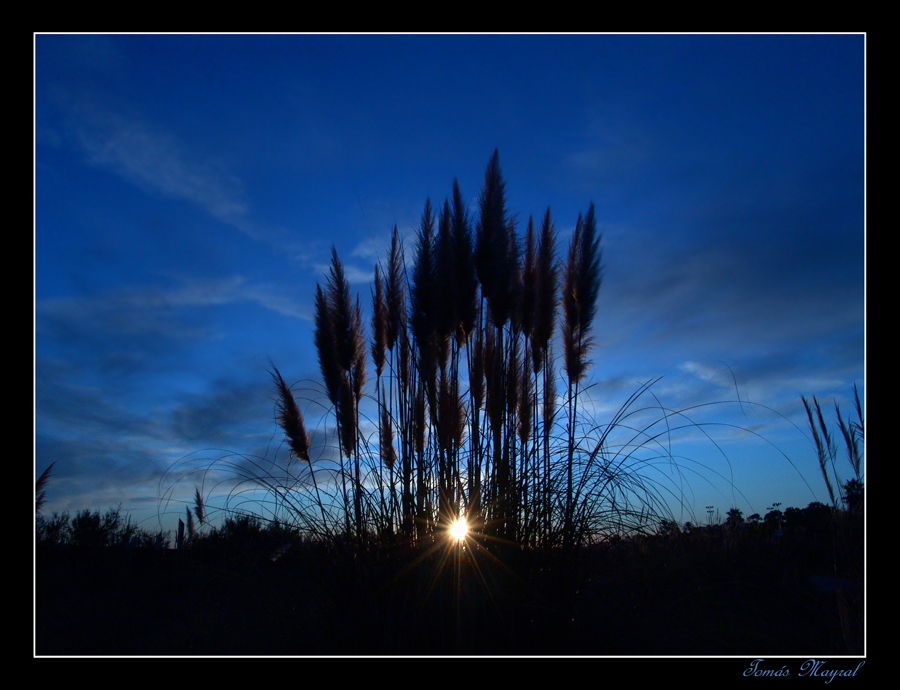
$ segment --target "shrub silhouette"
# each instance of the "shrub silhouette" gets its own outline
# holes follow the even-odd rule
[[[84,509],[77,512],[74,517],[70,517],[69,512],[55,513],[50,517],[38,516],[36,522],[36,544],[46,546],[58,546],[69,545],[77,547],[97,548],[104,547],[142,547],[169,548],[169,534],[163,531],[153,534],[139,527],[129,514],[123,512],[120,506],[109,509],[102,514],[97,510]]]

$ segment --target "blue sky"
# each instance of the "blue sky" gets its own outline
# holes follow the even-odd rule
[[[686,501],[702,516],[706,505],[763,513],[775,502],[801,507],[826,497],[799,396],[814,396],[849,413],[854,381],[865,395],[865,36],[853,35],[36,35],[35,40],[35,288],[35,475],[56,461],[44,512],[120,505],[151,529],[174,526],[194,482],[159,485],[167,470],[218,456],[286,459],[275,423],[269,357],[291,384],[319,378],[311,321],[314,292],[335,246],[367,310],[375,260],[384,258],[393,225],[411,238],[427,198],[442,204],[456,180],[473,210],[491,153],[498,148],[510,209],[524,225],[550,208],[565,246],[579,213],[595,202],[606,270],[598,302],[589,408],[601,423],[645,380],[665,376],[652,390],[670,409],[739,397],[749,404],[702,407],[702,419],[742,427],[709,427],[719,445],[683,443],[693,469]],[[849,467],[841,456],[837,467],[848,479]],[[160,509],[161,492],[174,500]]]

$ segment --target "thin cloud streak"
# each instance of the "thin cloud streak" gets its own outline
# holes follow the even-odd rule
[[[124,335],[136,335],[153,334],[160,337],[200,338],[208,334],[205,328],[183,326],[172,328],[173,320],[182,321],[180,310],[199,307],[212,307],[234,304],[253,303],[281,315],[311,321],[311,314],[308,306],[295,303],[279,286],[251,284],[241,275],[219,278],[186,280],[182,286],[168,289],[155,286],[145,286],[138,288],[126,288],[92,297],[49,298],[38,302],[36,308],[38,331],[46,323],[61,325],[68,330],[75,329],[93,332],[113,332]]]
[[[63,90],[56,89],[56,102],[62,113],[68,141],[79,150],[90,165],[104,169],[139,187],[169,198],[187,201],[206,211],[214,218],[237,229],[254,239],[262,239],[262,234],[251,222],[244,186],[240,178],[229,170],[224,162],[199,155],[174,134],[138,115],[121,113],[87,96],[71,97]]]

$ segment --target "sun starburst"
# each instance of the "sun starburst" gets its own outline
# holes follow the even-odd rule
[[[459,542],[464,540],[468,531],[468,527],[464,518],[460,517],[450,526],[450,535],[455,541]]]

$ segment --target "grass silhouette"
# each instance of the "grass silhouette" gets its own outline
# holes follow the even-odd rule
[[[470,215],[455,180],[451,197],[435,208],[427,199],[417,232],[412,264],[407,266],[405,249],[395,227],[386,262],[375,267],[370,340],[366,341],[359,297],[354,298],[336,247],[325,282],[316,286],[314,335],[322,384],[306,383],[299,401],[275,364],[270,367],[276,394],[276,418],[295,463],[285,468],[263,458],[229,455],[211,462],[215,488],[233,483],[226,512],[262,509],[261,517],[286,521],[307,536],[373,545],[434,543],[461,517],[469,524],[469,540],[478,540],[486,550],[500,544],[546,549],[573,548],[619,536],[653,531],[660,519],[671,518],[669,505],[676,490],[654,473],[657,467],[678,465],[664,438],[679,429],[658,426],[686,412],[659,408],[655,420],[641,421],[652,404],[638,406],[653,384],[641,385],[606,426],[583,414],[579,402],[590,389],[587,378],[597,297],[601,286],[600,241],[593,204],[577,220],[564,263],[557,255],[558,235],[548,208],[537,232],[531,217],[522,243],[507,206],[498,152],[489,160],[475,215]],[[314,456],[302,409],[312,407],[319,421],[313,435],[330,439]],[[374,364],[373,386],[368,387],[367,353]],[[315,410],[320,401],[327,401],[327,409]]]
[[[548,208],[537,230],[531,217],[520,241],[495,150],[487,166],[476,214],[470,214],[457,184],[442,205],[424,204],[410,266],[396,226],[386,260],[375,267],[368,341],[359,297],[354,298],[336,248],[324,284],[316,285],[314,336],[322,380],[289,384],[272,362],[276,420],[290,454],[288,462],[228,452],[189,455],[160,478],[161,513],[174,503],[187,519],[189,537],[178,552],[123,566],[116,576],[137,583],[151,571],[156,583],[129,604],[135,609],[175,591],[165,610],[130,635],[102,635],[92,645],[65,637],[43,616],[45,653],[248,654],[847,654],[862,649],[860,520],[831,520],[824,536],[795,515],[776,544],[765,522],[744,522],[735,508],[724,525],[680,526],[675,516],[687,512],[696,525],[686,493],[693,478],[722,480],[738,496],[730,476],[678,454],[679,437],[699,437],[728,460],[713,432],[740,428],[720,421],[702,421],[701,413],[717,406],[754,406],[740,397],[672,409],[653,390],[662,377],[641,383],[605,421],[591,413],[589,372],[596,302],[602,282],[601,249],[593,203],[577,219],[564,261],[559,260],[557,229]],[[848,425],[836,414],[861,491],[862,413],[856,395],[858,421]],[[804,400],[824,473],[835,455],[819,407]],[[824,595],[809,585],[810,574],[827,574],[861,587]],[[65,568],[49,569],[40,585],[51,594],[47,609],[69,605],[55,588]],[[109,571],[86,570],[128,599]],[[177,499],[185,482],[194,484],[193,509]],[[452,537],[450,527],[462,518],[468,526],[464,538]],[[45,478],[36,489],[38,511]],[[829,483],[834,515],[839,506]]]

